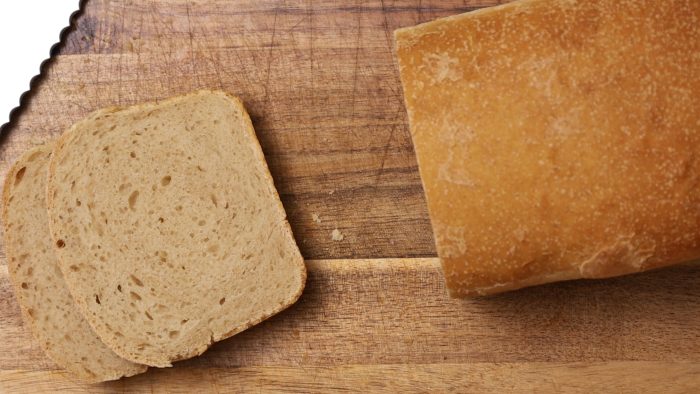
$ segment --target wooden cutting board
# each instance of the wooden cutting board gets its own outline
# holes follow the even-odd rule
[[[90,387],[71,380],[45,357],[22,322],[9,284],[4,257],[0,267],[0,392],[31,392],[67,390],[74,392],[321,391],[464,391],[697,392],[700,382],[700,264],[689,264],[662,271],[602,281],[581,281],[548,285],[484,299],[455,301],[446,296],[409,134],[392,47],[393,29],[498,3],[494,0],[300,1],[90,0],[27,103],[1,137],[0,160],[2,174],[24,149],[58,135],[66,127],[96,108],[156,100],[202,88],[222,89],[239,95],[247,105],[303,255],[309,260],[309,280],[303,298],[292,308],[254,328],[214,346],[203,356],[133,378]],[[343,241],[331,240],[333,229],[342,231]]]

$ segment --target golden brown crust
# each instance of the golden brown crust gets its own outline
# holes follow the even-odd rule
[[[397,53],[409,119],[438,249],[449,288],[454,296],[489,294],[547,282],[580,278],[601,278],[643,271],[700,257],[700,162],[696,159],[700,141],[700,64],[697,44],[700,3],[690,0],[639,1],[635,0],[527,0],[439,20],[396,32]]]

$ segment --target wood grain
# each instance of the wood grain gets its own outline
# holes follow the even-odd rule
[[[381,259],[308,261],[309,279],[303,298],[290,309],[256,327],[217,344],[200,357],[177,363],[172,372],[150,371],[144,378],[124,380],[128,391],[157,387],[177,374],[185,382],[197,375],[211,376],[198,382],[212,384],[233,385],[245,380],[272,389],[283,380],[330,389],[334,383],[352,386],[362,384],[362,371],[366,371],[366,385],[372,389],[383,368],[396,374],[396,390],[405,382],[420,383],[438,389],[444,384],[504,384],[542,387],[548,380],[544,377],[537,381],[522,380],[522,375],[543,373],[563,385],[585,385],[587,379],[605,370],[596,380],[596,385],[620,375],[618,387],[641,388],[636,384],[653,379],[667,388],[681,391],[690,381],[700,385],[700,292],[700,264],[689,264],[661,271],[601,281],[579,281],[548,285],[482,299],[460,300],[448,298],[437,259]],[[8,383],[31,382],[38,389],[51,380],[76,388],[48,361],[24,329],[4,271],[0,276],[0,293],[4,295],[0,329],[0,368]],[[510,365],[516,373],[510,379],[498,376]],[[336,382],[337,375],[348,377]]]
[[[128,380],[88,386],[72,381],[60,371],[0,371],[0,389],[9,392],[51,392],[55,391],[75,393],[174,393],[190,394],[194,391],[217,393],[244,392],[277,392],[300,393],[355,392],[401,393],[410,392],[491,392],[526,393],[541,392],[594,393],[693,393],[697,388],[697,376],[700,372],[699,364],[681,362],[665,363],[639,361],[641,362],[604,362],[588,364],[574,363],[495,363],[396,365],[364,365],[296,367],[237,367],[229,369],[213,368],[196,368],[185,370],[169,369],[153,371]]]
[[[0,392],[182,392],[279,391],[302,392],[353,391],[452,391],[691,392],[700,385],[700,267],[697,263],[624,278],[554,284],[484,299],[452,300],[447,295],[436,258],[379,259],[389,257],[431,257],[435,255],[431,231],[408,130],[392,50],[393,29],[500,2],[495,0],[275,1],[91,0],[22,112],[2,135],[0,169],[3,173],[26,148],[56,136],[66,127],[96,108],[161,99],[200,88],[219,88],[240,95],[246,102],[302,252],[307,259],[347,259],[309,261],[309,282],[300,302],[287,311],[243,333],[213,346],[206,354],[166,370],[152,370],[142,376],[98,386],[84,386],[63,374],[45,357],[23,324],[8,280],[5,262],[0,263]],[[342,242],[331,241],[331,231],[337,227],[346,236]],[[312,214],[320,215],[321,223],[313,222]]]

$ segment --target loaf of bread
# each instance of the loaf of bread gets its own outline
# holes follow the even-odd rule
[[[122,357],[138,363],[161,367],[203,353],[212,343],[231,336],[283,310],[297,300],[305,285],[306,271],[248,115],[239,99],[220,92],[203,91],[157,103],[101,110],[72,126],[57,142],[50,160],[47,191],[49,224],[63,274],[76,303],[102,341]]]
[[[581,278],[602,278],[642,271],[699,258],[700,250],[700,0],[525,0],[398,30],[395,34],[400,72],[410,124],[438,250],[451,294],[457,297],[490,294],[548,282]]]
[[[88,382],[96,382],[116,379],[146,371],[147,367],[130,362],[119,357],[101,342],[77,308],[65,284],[55,255],[48,228],[48,218],[46,208],[46,171],[52,146],[47,145],[30,149],[10,168],[4,184],[2,214],[3,218],[5,249],[8,262],[8,272],[25,321],[45,352],[56,364]]]

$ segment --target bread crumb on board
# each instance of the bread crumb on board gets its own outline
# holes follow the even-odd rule
[[[312,219],[315,223],[320,224],[322,221],[319,215],[315,213],[312,213]]]
[[[331,236],[332,236],[332,240],[338,242],[338,241],[342,241],[344,238],[344,236],[337,228],[333,230]]]

